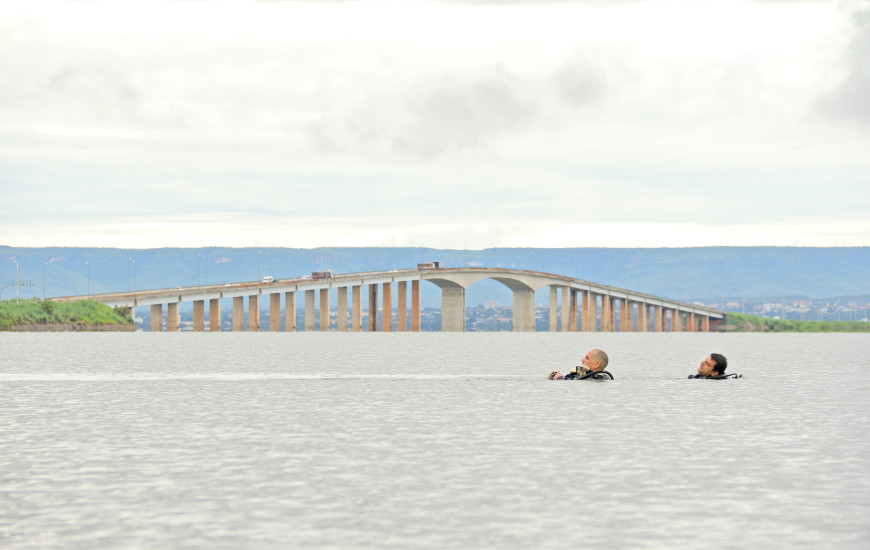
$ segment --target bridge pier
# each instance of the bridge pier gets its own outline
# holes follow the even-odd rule
[[[680,332],[683,330],[683,326],[682,313],[676,309],[672,309],[671,312],[671,328],[672,332]]]
[[[315,290],[311,289],[305,291],[304,320],[305,318],[304,330],[307,332],[311,332],[315,330]]]
[[[285,331],[290,332],[294,332],[297,330],[296,321],[296,296],[294,291],[285,292]]]
[[[378,332],[378,288],[377,284],[368,284],[368,295],[369,299],[368,304],[369,320],[368,327],[370,332]]]
[[[362,330],[362,325],[361,318],[362,320],[361,295],[361,286],[355,284],[352,288],[352,331],[359,332]]]
[[[179,325],[180,317],[178,307],[178,302],[170,302],[167,306],[167,332],[177,332],[181,329]]]
[[[407,326],[407,281],[399,281],[397,284],[397,328],[399,332],[406,332],[408,327]]]
[[[388,282],[383,284],[382,289],[383,294],[382,321],[382,332],[392,332],[392,284]]]
[[[330,330],[330,311],[329,288],[320,289],[320,331],[327,332]]]
[[[420,280],[412,280],[412,332],[420,332],[422,324],[421,319],[420,283]]]
[[[549,286],[549,332],[558,332],[558,295],[559,289],[555,286]]]
[[[244,296],[237,296],[233,298],[232,328],[233,332],[240,332],[244,331]]]
[[[567,332],[571,331],[571,295],[574,291],[568,287],[561,287],[560,291],[561,297],[560,301],[561,303],[561,332]]]
[[[633,302],[636,307],[636,325],[635,332],[644,332],[643,326],[643,304],[640,302]]]
[[[611,296],[607,295],[601,295],[601,332],[613,332],[613,301]]]
[[[150,312],[150,328],[152,332],[161,332],[163,327],[163,321],[162,304],[152,304]]]
[[[593,292],[583,290],[583,309],[582,313],[583,319],[583,332],[596,332],[598,328],[597,324],[598,312],[598,306],[597,295]]]
[[[460,286],[457,285],[449,287],[442,287],[442,332],[465,332],[466,327],[465,320],[465,289]]]
[[[535,294],[534,290],[516,289],[513,292],[513,332],[535,332],[535,319],[534,302]],[[463,326],[465,312],[463,306]],[[463,304],[464,302],[464,288],[463,290]]]
[[[198,332],[204,332],[204,300],[195,300],[193,303],[193,331]]]
[[[270,324],[269,327],[271,332],[280,332],[281,328],[281,322],[280,293],[271,293],[270,296],[269,320]]]
[[[337,321],[336,330],[340,332],[346,332],[348,327],[347,318],[347,287],[339,287],[337,290]]]
[[[254,332],[260,332],[260,318],[259,299],[259,295],[252,295],[248,297],[248,330]]]
[[[221,320],[220,299],[216,298],[214,299],[210,299],[209,304],[209,332],[221,332]]]
[[[619,332],[627,332],[628,323],[626,322],[628,308],[627,303],[627,299],[623,298],[617,300],[619,307]]]

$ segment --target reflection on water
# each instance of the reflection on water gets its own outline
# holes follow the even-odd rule
[[[780,547],[865,548],[870,544],[870,478],[868,337],[864,335],[567,334],[5,334],[0,339],[0,548],[290,548],[563,548],[567,547],[712,548]],[[615,382],[546,381],[550,369],[571,369],[592,346],[607,350]],[[720,351],[744,378],[732,381],[686,380],[705,356]]]

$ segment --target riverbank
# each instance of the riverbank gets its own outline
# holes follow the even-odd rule
[[[29,332],[136,331],[137,327],[131,318],[129,308],[113,308],[91,300],[84,300],[76,302],[53,302],[34,298],[18,302],[11,300],[0,301],[0,331]]]
[[[50,323],[46,324],[19,324],[13,325],[8,329],[2,329],[11,332],[134,332],[139,329],[136,325],[122,324],[105,324],[95,325],[79,324],[57,323]]]

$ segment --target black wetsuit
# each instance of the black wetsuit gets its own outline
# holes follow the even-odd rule
[[[732,373],[728,374],[724,374],[715,376],[709,375],[705,375],[697,374],[688,376],[688,379],[705,379],[720,380],[732,378],[740,378],[743,376]]]
[[[565,376],[565,380],[576,380],[583,379],[587,375],[592,372],[584,367],[579,367]],[[584,379],[591,380],[605,380],[611,378],[604,374],[599,373]]]

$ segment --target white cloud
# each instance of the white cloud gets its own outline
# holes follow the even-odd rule
[[[827,110],[861,121],[866,25],[853,17],[861,3],[785,2],[548,2],[517,5],[407,2],[73,2],[37,0],[0,6],[0,124],[0,243],[136,246],[270,244],[261,240],[304,236],[308,246],[416,243],[431,246],[510,246],[648,245],[719,244],[870,244],[862,221],[870,207],[867,151],[870,135],[838,125],[840,119],[816,116],[819,98],[830,93]],[[714,227],[691,225],[713,212]],[[267,226],[293,228],[269,233]],[[815,226],[821,219],[835,231]]]

